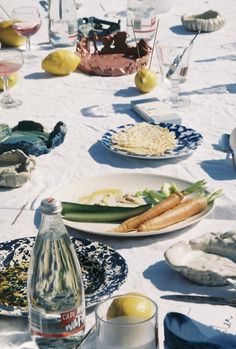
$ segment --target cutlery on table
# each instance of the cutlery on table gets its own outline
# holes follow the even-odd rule
[[[169,295],[165,295],[161,296],[162,299],[176,301],[194,303],[210,304],[215,305],[225,305],[229,306],[236,307],[236,298],[227,298],[211,296],[192,295],[182,294],[173,294]]]
[[[28,203],[28,200],[20,209],[20,210],[14,219],[11,223],[11,225],[14,225],[17,220],[22,213],[26,207]]]

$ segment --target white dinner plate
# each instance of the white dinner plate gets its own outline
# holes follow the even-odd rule
[[[64,187],[54,193],[54,197],[62,201],[77,202],[80,197],[84,195],[87,195],[99,189],[112,188],[121,190],[125,193],[133,194],[138,191],[141,191],[148,188],[149,189],[159,190],[161,186],[164,182],[175,183],[180,189],[184,189],[193,183],[188,181],[167,176],[162,176],[153,174],[135,173],[129,173],[123,174],[114,174],[88,178],[79,180]],[[183,221],[165,228],[157,231],[141,232],[135,232],[122,233],[112,232],[112,230],[118,223],[100,223],[78,222],[63,220],[66,225],[75,229],[90,233],[108,236],[118,236],[122,238],[126,237],[136,237],[156,235],[172,232],[189,226],[206,217],[212,211],[214,204],[210,203],[206,209],[200,213]]]
[[[169,123],[162,122],[156,125],[167,129],[174,134],[176,141],[176,146],[172,149],[166,151],[161,155],[142,155],[127,151],[123,150],[116,149],[112,141],[112,137],[116,134],[129,128],[135,125],[133,124],[122,125],[112,129],[107,130],[103,136],[101,141],[104,146],[109,150],[113,152],[123,156],[142,159],[153,160],[162,160],[166,159],[175,158],[188,155],[198,148],[202,144],[203,140],[202,135],[193,129],[180,125]]]

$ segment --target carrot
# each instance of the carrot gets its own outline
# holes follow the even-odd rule
[[[125,221],[115,228],[112,230],[115,232],[128,232],[134,230],[145,222],[161,214],[166,211],[171,209],[180,203],[184,196],[181,192],[175,192],[159,203],[142,214],[131,218]]]
[[[208,202],[207,197],[196,197],[190,198],[185,200],[173,208],[167,211],[156,217],[149,220],[138,226],[137,230],[140,232],[159,230],[166,227],[179,222],[183,221],[188,218],[204,210],[207,206]]]

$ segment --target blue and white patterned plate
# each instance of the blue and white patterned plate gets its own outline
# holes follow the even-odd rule
[[[112,294],[125,281],[128,271],[127,265],[123,257],[110,247],[99,242],[80,238],[81,239],[71,238],[75,249],[80,261],[85,289],[86,300],[86,307],[90,307],[95,305]],[[6,268],[28,263],[30,258],[31,252],[35,239],[34,237],[30,237],[26,238],[21,238],[0,243],[0,272]],[[1,304],[1,298],[0,301],[0,315],[23,316],[27,316],[27,308],[11,305],[12,306]],[[24,286],[22,286],[22,293],[26,296],[26,281]]]
[[[108,130],[103,136],[101,141],[104,146],[111,151],[118,154],[125,156],[143,159],[152,159],[152,160],[173,158],[188,155],[203,143],[203,138],[201,134],[190,128],[180,125],[169,123],[160,123],[155,125],[166,128],[175,135],[176,141],[176,147],[172,149],[167,151],[162,155],[142,155],[120,150],[114,148],[112,140],[112,136],[122,131],[135,125],[136,124],[130,124],[118,126],[117,128]]]

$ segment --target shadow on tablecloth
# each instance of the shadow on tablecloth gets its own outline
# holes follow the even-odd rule
[[[175,165],[184,159],[185,159],[192,155],[190,154],[181,157],[163,160],[159,160],[137,159],[126,156],[123,156],[112,152],[105,148],[100,141],[99,140],[89,148],[89,153],[91,156],[97,163],[109,165],[115,168],[126,168],[130,169],[145,168],[149,167],[150,168],[159,168],[165,165]]]
[[[208,160],[202,161],[200,165],[203,170],[212,178],[215,180],[223,181],[226,180],[235,180],[236,176],[236,169],[233,163],[233,160],[229,161],[220,159],[221,160]]]
[[[222,286],[214,287],[202,286],[194,283],[184,278],[181,274],[174,270],[169,267],[167,263],[163,260],[149,266],[143,273],[144,278],[150,280],[155,287],[159,290],[162,291],[187,294],[194,293],[202,295],[208,295],[226,297],[232,297],[232,289],[228,286]]]
[[[205,95],[212,94],[217,94],[226,93],[235,94],[236,92],[236,85],[235,83],[232,83],[228,84],[224,84],[216,85],[209,87],[195,90],[183,92],[180,92],[180,95],[183,96],[187,96],[197,94],[207,94]]]

